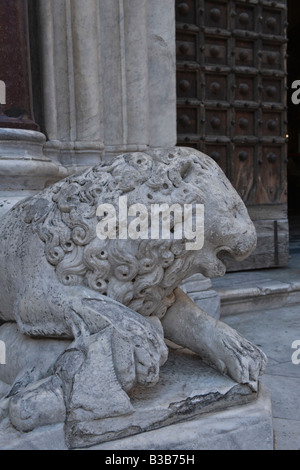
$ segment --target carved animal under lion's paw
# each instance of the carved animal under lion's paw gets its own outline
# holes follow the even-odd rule
[[[38,364],[9,374],[12,391],[11,410],[17,427],[20,422],[23,404],[33,412],[47,391],[50,402],[57,392],[59,408],[63,394],[67,419],[72,433],[72,423],[97,418],[105,418],[133,412],[127,393],[135,384],[154,385],[159,377],[159,368],[168,358],[162,335],[196,352],[212,365],[242,383],[247,383],[256,390],[258,377],[264,368],[266,360],[262,352],[224,324],[209,317],[178,289],[182,281],[198,271],[208,277],[222,276],[226,270],[222,257],[229,255],[240,261],[252,252],[256,244],[256,233],[243,202],[216,163],[206,155],[189,148],[169,148],[121,155],[110,164],[102,164],[59,182],[14,207],[0,220],[0,321],[15,323],[23,336],[46,340],[61,345],[51,358],[47,367],[34,355]],[[170,213],[169,237],[151,240],[151,236],[140,239],[136,223],[136,236],[123,240],[118,210],[120,197],[129,207],[142,203],[150,215],[152,204],[204,205],[204,245],[196,251],[187,249],[188,238],[175,236],[178,220]],[[100,217],[98,207],[108,204],[116,208],[119,224],[115,228],[115,240],[97,236]],[[41,421],[33,419],[24,426],[47,424],[47,415]]]

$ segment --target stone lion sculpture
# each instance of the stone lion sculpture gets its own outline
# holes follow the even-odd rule
[[[0,317],[2,324],[0,336],[7,346],[7,366],[0,366],[0,378],[11,421],[16,428],[27,432],[38,426],[66,420],[69,437],[76,433],[83,422],[133,413],[128,394],[135,385],[153,385],[159,380],[159,370],[169,356],[164,337],[199,354],[205,362],[240,383],[249,384],[256,391],[258,379],[266,364],[266,357],[259,349],[222,322],[217,321],[201,310],[178,287],[182,281],[198,271],[210,278],[224,275],[226,269],[222,259],[225,254],[242,261],[256,246],[256,233],[243,202],[216,163],[209,157],[195,150],[186,148],[172,148],[125,154],[107,164],[103,163],[80,174],[69,177],[17,205],[2,218],[0,232]],[[156,203],[205,204],[204,247],[197,251],[185,249],[185,239],[174,239],[174,219],[170,225],[170,239],[100,239],[97,235],[97,208],[102,204],[117,205],[118,198],[126,195],[129,205],[142,202],[147,208]]]

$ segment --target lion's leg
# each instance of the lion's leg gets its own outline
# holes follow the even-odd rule
[[[166,338],[174,342],[190,349],[200,355],[206,363],[216,368],[221,372],[227,374],[239,383],[248,383],[253,390],[257,390],[257,383],[259,375],[263,372],[266,364],[266,356],[261,350],[252,344],[227,325],[222,322],[216,320],[204,312],[196,305],[192,302],[190,298],[179,289],[175,290],[176,301],[169,309],[162,322]]]

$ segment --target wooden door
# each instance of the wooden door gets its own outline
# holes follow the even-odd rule
[[[285,1],[239,0],[176,0],[177,97],[177,121],[178,145],[193,147],[206,153],[218,162],[246,204],[258,234],[258,245],[255,253],[242,263],[228,262],[228,270],[252,269],[286,265],[289,258],[288,243],[287,196],[287,153],[286,134],[287,130],[286,87],[286,28],[287,14]]]

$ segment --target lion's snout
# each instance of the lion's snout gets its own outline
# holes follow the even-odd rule
[[[233,237],[232,244],[231,249],[230,247],[229,253],[232,258],[237,261],[242,261],[248,257],[255,249],[257,245],[257,235],[256,230],[254,224],[250,221],[244,233],[239,233]]]

